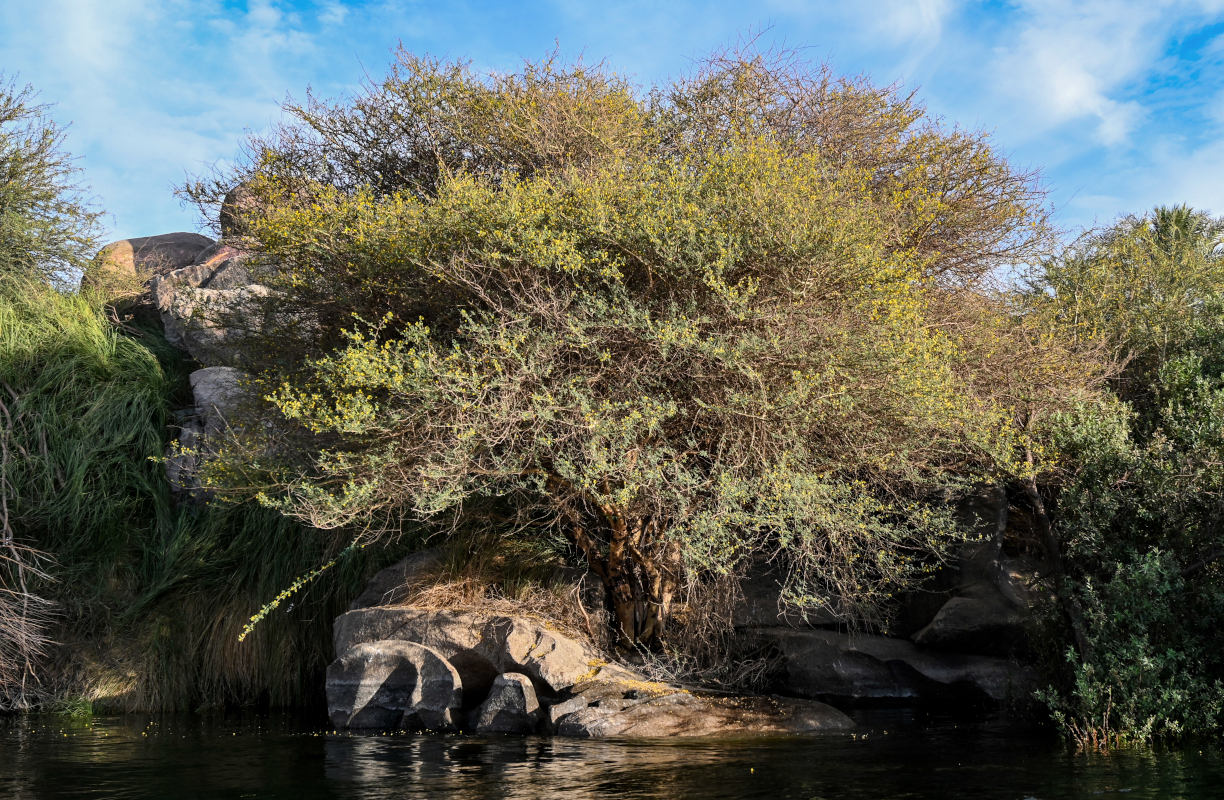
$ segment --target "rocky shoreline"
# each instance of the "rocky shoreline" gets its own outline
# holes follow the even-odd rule
[[[891,636],[844,632],[832,620],[794,621],[779,614],[778,581],[765,570],[749,579],[733,619],[737,636],[759,651],[768,651],[777,667],[771,687],[778,695],[732,697],[649,680],[630,666],[616,664],[548,620],[511,614],[405,606],[409,574],[437,557],[419,553],[374,577],[364,595],[335,624],[335,660],[327,671],[328,714],[335,728],[436,730],[594,737],[637,736],[769,735],[845,730],[853,724],[834,704],[934,702],[958,707],[996,707],[1032,697],[1036,675],[1015,656],[1025,652],[1041,568],[1007,546],[1015,520],[1006,496],[989,495],[962,511],[979,536],[933,591],[909,601],[901,616],[906,623]],[[270,268],[233,246],[224,229],[220,243],[194,233],[176,233],[112,243],[100,252],[87,279],[104,283],[108,274],[145,279],[145,293],[135,305],[156,314],[167,339],[201,366],[190,377],[194,405],[175,413],[177,447],[171,446],[166,473],[177,494],[202,499],[194,477],[196,456],[243,400],[243,336],[261,323],[253,316],[234,326],[245,308],[269,308],[257,301],[269,292],[258,280]]]

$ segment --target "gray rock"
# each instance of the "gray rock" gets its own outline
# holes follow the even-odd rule
[[[1029,696],[1036,683],[1032,671],[1006,659],[925,650],[908,641],[872,635],[778,628],[759,631],[760,638],[775,645],[782,656],[784,671],[782,690],[793,695],[848,700],[946,700],[995,703]]]
[[[145,279],[193,264],[201,254],[214,243],[212,239],[195,233],[177,232],[159,235],[126,239],[108,244],[101,249],[86,272],[86,281],[92,281],[108,273]]]
[[[963,596],[950,598],[941,608],[932,621],[912,637],[915,643],[922,646],[945,650],[1000,655],[1005,655],[1023,648],[1025,642],[1027,615],[1011,605],[994,598],[984,599]]]
[[[153,305],[159,313],[165,336],[170,344],[186,351],[202,364],[236,366],[243,363],[243,342],[251,334],[265,329],[270,308],[266,300],[272,292],[259,282],[276,270],[251,255],[226,244],[215,243],[202,251],[194,263],[155,275],[151,280],[149,292]]]
[[[269,289],[263,285],[252,284],[233,289],[220,289],[185,287],[175,289],[171,295],[159,294],[165,304],[161,316],[167,342],[185,350],[201,364],[239,366],[245,363],[243,352],[245,343],[252,334],[264,329]]]
[[[256,210],[256,198],[246,183],[240,183],[224,195],[219,215],[220,229],[223,237],[241,236],[248,232],[244,217]]]
[[[196,474],[199,458],[208,450],[210,439],[214,439],[226,429],[233,412],[250,397],[241,385],[246,373],[231,367],[210,367],[195,371],[189,377],[195,404],[193,408],[179,411],[176,415],[178,448],[170,447],[166,463],[166,473],[172,492],[189,494],[203,500]]]
[[[487,697],[474,715],[474,727],[477,733],[511,733],[524,734],[534,732],[541,718],[541,709],[531,680],[525,675],[513,673],[498,675],[494,681]]]
[[[205,430],[206,435],[213,435],[225,429],[227,418],[244,402],[249,401],[249,394],[241,385],[247,374],[233,367],[218,366],[204,368],[191,373],[189,380],[196,408],[206,421]]]
[[[413,553],[396,563],[379,571],[368,581],[364,590],[350,605],[350,610],[381,606],[396,605],[405,599],[422,576],[428,575],[442,565],[440,551],[435,548]]]
[[[521,673],[530,677],[539,692],[554,695],[578,683],[599,676],[637,677],[628,671],[606,663],[593,649],[567,636],[547,622],[528,618],[463,611],[406,607],[374,607],[350,611],[337,618],[334,629],[335,652],[342,653],[363,642],[389,639],[417,642],[434,649],[454,665],[470,692],[481,694],[488,691],[497,675],[509,672]]]
[[[562,718],[572,713],[588,708],[616,704],[621,707],[626,696],[629,692],[629,687],[624,683],[600,680],[591,680],[577,685],[570,690],[569,697],[558,701],[547,708],[547,718],[550,726],[554,731]],[[665,687],[661,690],[665,692],[669,689]]]
[[[407,728],[438,731],[455,729],[459,710],[462,704],[463,685],[458,673],[438,652],[419,644],[405,641],[374,641],[354,646],[327,668],[326,687],[329,718],[336,728],[379,729]]]

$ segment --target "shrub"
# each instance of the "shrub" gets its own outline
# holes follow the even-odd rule
[[[545,60],[514,74],[489,76],[401,52],[388,78],[351,100],[288,107],[293,121],[275,137],[254,141],[244,168],[187,191],[206,207],[239,181],[249,201],[233,208],[248,245],[281,268],[274,301],[285,326],[271,331],[256,361],[280,439],[214,462],[214,485],[262,486],[264,501],[312,525],[394,530],[407,519],[447,527],[453,519],[498,521],[522,532],[566,536],[604,582],[621,644],[649,642],[662,632],[673,603],[763,557],[785,565],[787,599],[801,608],[824,607],[850,620],[879,621],[893,592],[915,581],[958,535],[941,501],[959,485],[1020,468],[1011,402],[1024,373],[1004,354],[1021,345],[1007,310],[984,291],[991,269],[1042,250],[1047,235],[1038,187],[992,152],[983,136],[940,127],[908,96],[777,57],[744,53],[715,57],[690,78],[642,93],[603,68]]]

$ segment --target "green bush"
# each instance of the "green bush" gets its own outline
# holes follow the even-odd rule
[[[253,506],[173,504],[162,463],[169,433],[168,410],[191,402],[185,385],[186,367],[157,334],[129,335],[116,329],[97,300],[83,294],[63,294],[41,283],[0,281],[0,444],[10,456],[2,472],[8,526],[17,544],[42,553],[42,578],[26,574],[30,594],[51,603],[52,616],[34,619],[47,643],[41,654],[0,651],[1,667],[18,666],[17,674],[0,674],[0,707],[23,707],[60,695],[81,697],[105,708],[176,709],[227,703],[295,703],[319,694],[322,670],[330,659],[330,623],[357,586],[368,559],[360,554],[341,563],[320,588],[295,598],[296,608],[273,615],[244,645],[237,640],[248,618],[269,598],[335,553],[345,543],[332,536],[304,530],[270,511]]]
[[[0,74],[0,278],[15,276],[31,277],[68,286],[80,277],[83,266],[96,249],[97,223],[100,215],[85,198],[85,190],[74,182],[78,172],[69,156],[63,151],[64,133],[50,118],[48,106],[35,103],[36,96],[30,87],[19,88]]]
[[[1121,221],[1045,269],[1036,303],[1057,310],[1060,335],[1074,338],[1115,364],[1109,392],[1098,401],[1052,417],[1048,430],[1062,461],[1047,477],[1066,566],[1065,599],[1082,613],[1080,643],[1067,653],[1066,668],[1042,696],[1066,730],[1083,745],[1108,746],[1220,734],[1224,729],[1221,688],[1224,668],[1218,645],[1224,601],[1220,524],[1224,485],[1224,263],[1219,243],[1224,223],[1183,207]]]

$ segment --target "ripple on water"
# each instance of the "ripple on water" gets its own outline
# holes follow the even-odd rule
[[[73,723],[50,715],[0,722],[0,796],[16,800],[251,797],[308,800],[315,798],[419,798],[535,800],[539,798],[654,800],[677,798],[766,798],[770,800],[999,798],[1003,800],[1064,800],[1091,796],[1199,800],[1218,797],[1224,782],[1224,759],[1217,750],[1073,756],[1045,737],[1018,734],[1003,727],[917,719],[910,713],[861,714],[859,732],[806,738],[687,741],[680,740],[603,742],[544,738],[387,735],[354,735],[320,730],[291,717],[226,716],[125,716]]]

